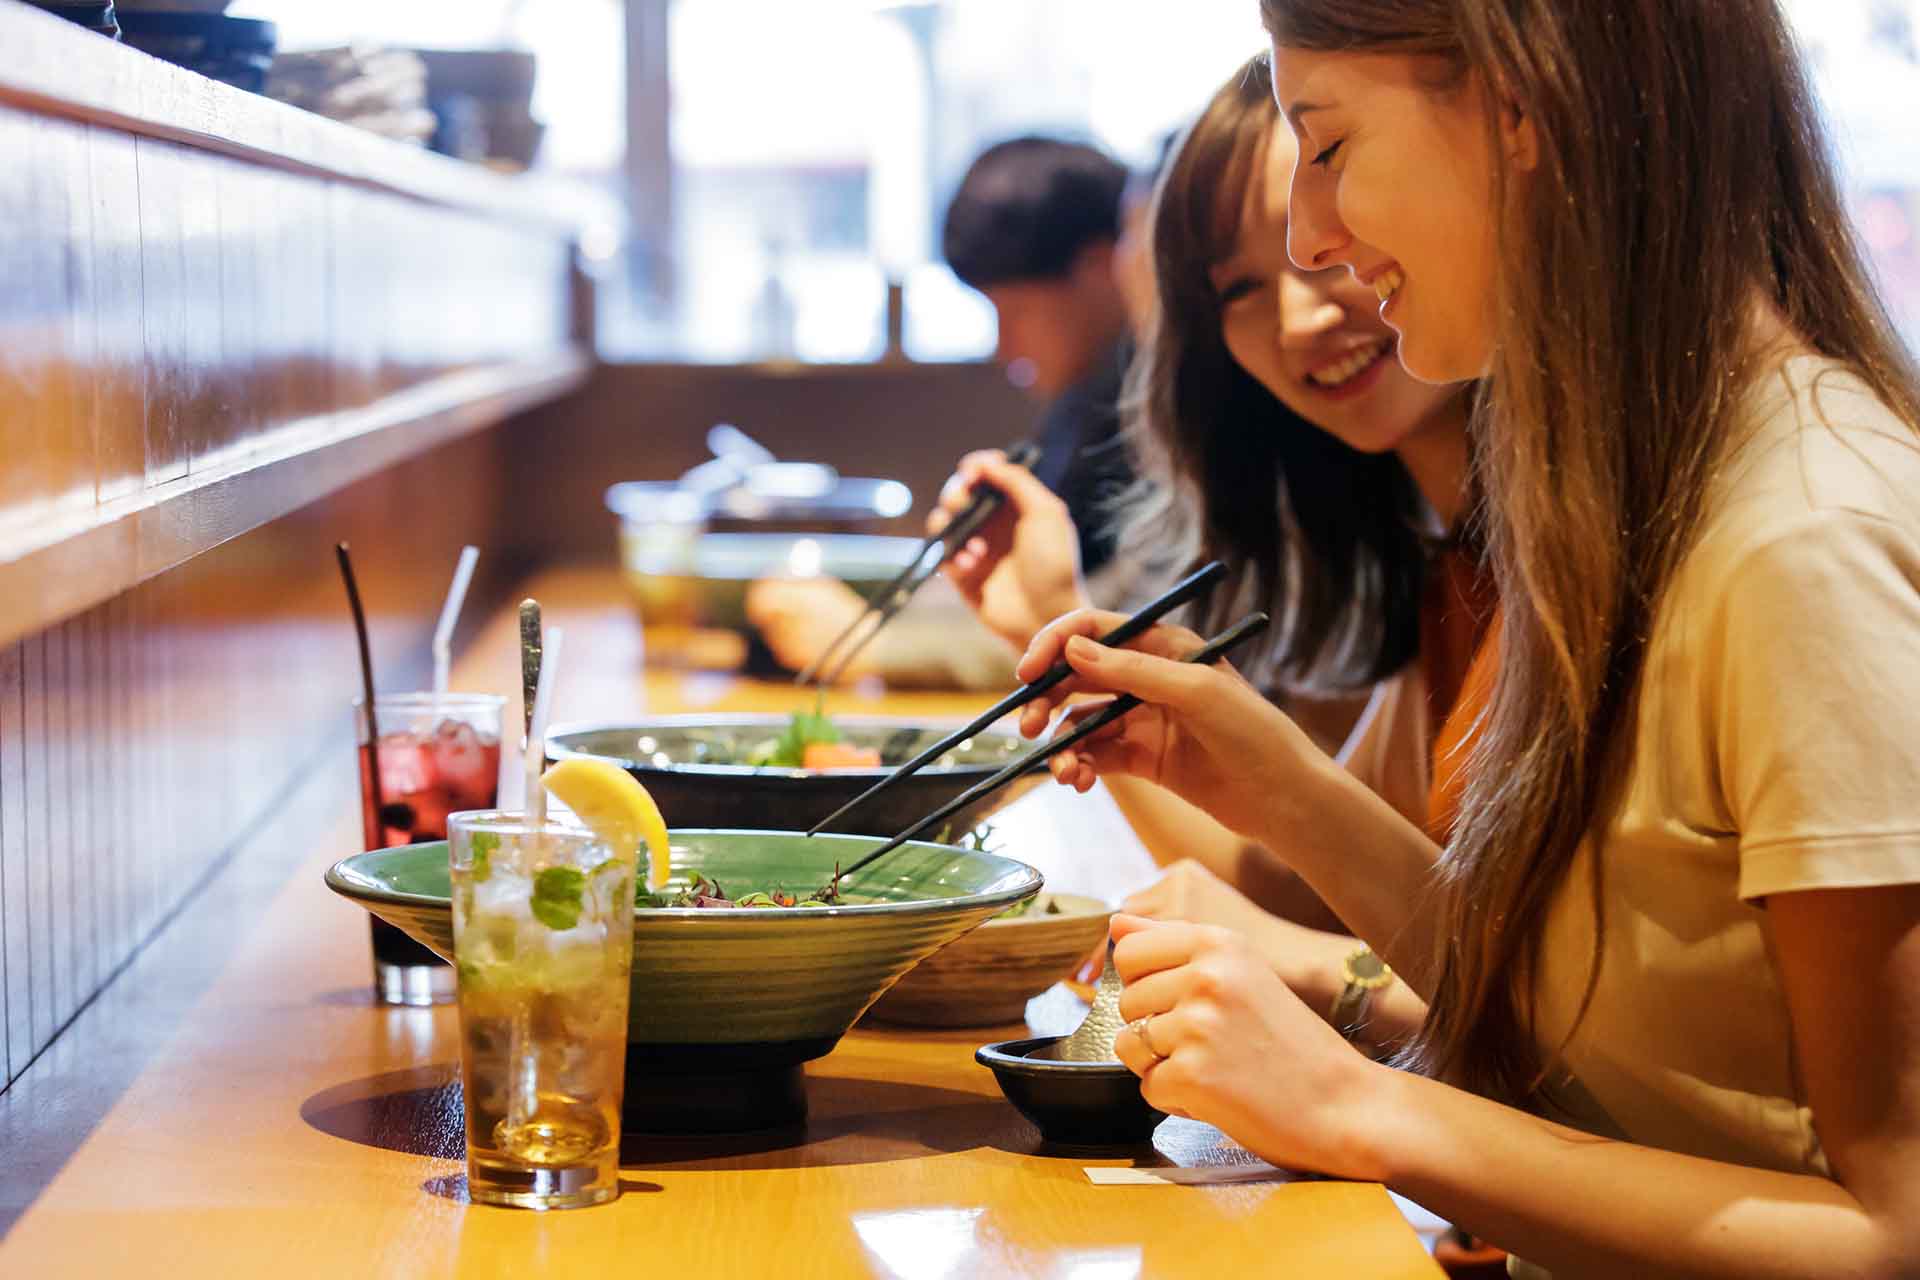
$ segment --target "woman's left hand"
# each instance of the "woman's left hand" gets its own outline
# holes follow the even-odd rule
[[[1291,992],[1254,947],[1226,928],[1121,915],[1113,917],[1114,964],[1125,984],[1119,1010],[1129,1024],[1116,1040],[1116,1054],[1141,1080],[1144,1099],[1162,1111],[1210,1123],[1275,1164],[1364,1180],[1380,1180],[1382,1174],[1368,1154],[1367,1127],[1379,1120],[1374,1103],[1389,1069],[1369,1061]]]

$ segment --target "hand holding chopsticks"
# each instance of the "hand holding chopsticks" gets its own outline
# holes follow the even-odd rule
[[[814,836],[893,784],[921,769],[1001,717],[1048,693],[1073,673],[1064,659],[972,720],[924,750],[814,826],[807,833]],[[1103,645],[1123,645],[1152,627],[1171,611],[1187,603],[1218,582],[1227,573],[1224,565],[1216,560],[1195,571],[1099,639]]]
[[[1125,693],[1086,717],[1077,727],[1015,761],[921,819],[836,874],[834,885],[920,834],[1002,786],[1030,772],[1044,767],[1049,758],[1074,746],[1108,726],[1142,704],[1140,699]],[[1181,660],[1198,665],[1210,665],[1248,639],[1263,632],[1269,624],[1268,614],[1256,612],[1246,617]]]
[[[936,533],[928,535],[906,567],[868,602],[867,608],[795,677],[797,685],[833,684],[856,655],[876,636],[936,571],[986,525],[1006,503],[1006,495],[997,488],[981,484],[970,504]],[[1030,468],[1040,455],[1038,447],[1029,442],[1016,445],[1006,456],[1013,465]]]

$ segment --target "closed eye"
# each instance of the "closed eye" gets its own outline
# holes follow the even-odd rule
[[[1230,281],[1219,290],[1220,304],[1224,307],[1229,306],[1253,294],[1259,287],[1258,282],[1250,277],[1239,277]]]
[[[1326,167],[1330,160],[1343,144],[1344,140],[1340,140],[1332,143],[1315,155],[1311,162],[1314,166]]]

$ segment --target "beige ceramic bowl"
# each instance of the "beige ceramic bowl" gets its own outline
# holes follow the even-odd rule
[[[1072,973],[1106,936],[1112,908],[1092,897],[1042,892],[1022,917],[990,920],[921,961],[882,996],[867,1015],[873,1020],[924,1027],[976,1027],[1021,1021],[1028,1001]],[[1049,903],[1058,910],[1048,915]]]

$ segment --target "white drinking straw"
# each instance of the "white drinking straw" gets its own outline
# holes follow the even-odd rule
[[[479,552],[477,547],[467,544],[461,552],[450,589],[431,640],[433,671],[432,689],[437,701],[447,690],[450,676],[451,641],[455,626],[472,578]]]
[[[541,665],[535,695],[532,720],[525,752],[526,787],[525,809],[529,825],[537,831],[544,826],[546,819],[545,792],[539,781],[544,765],[544,742],[564,630],[557,625],[545,628],[541,649]]]

